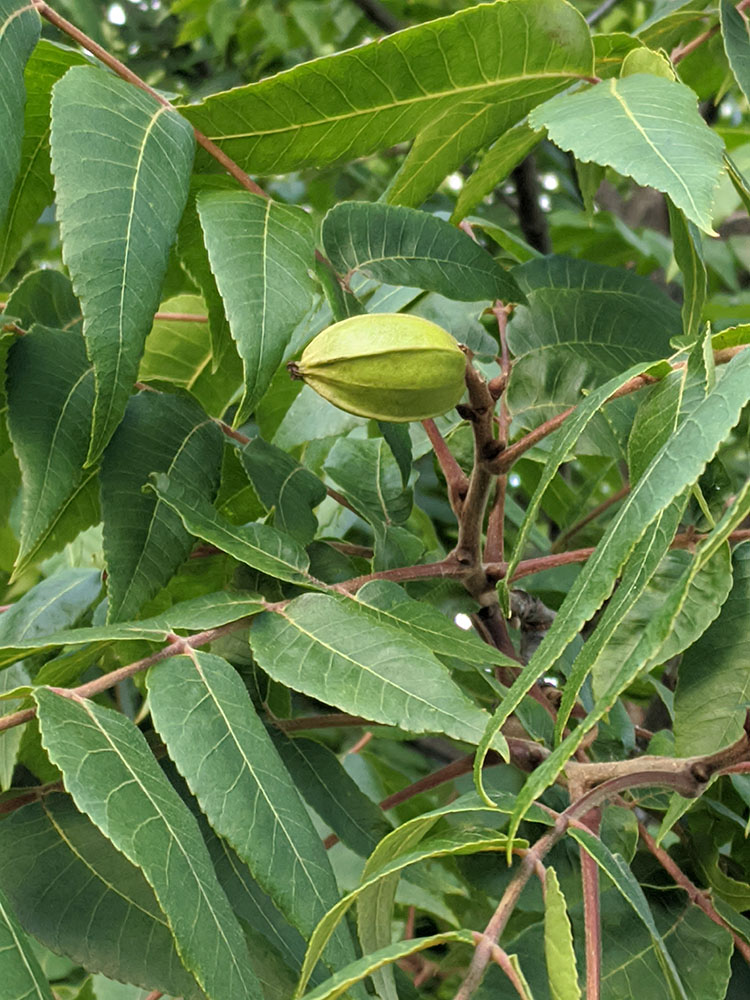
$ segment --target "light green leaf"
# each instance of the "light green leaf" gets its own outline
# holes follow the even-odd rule
[[[157,307],[169,251],[186,200],[194,150],[193,130],[177,113],[134,86],[94,67],[73,67],[53,89],[51,146],[57,210],[62,236],[63,256],[82,304],[87,351],[95,370],[97,394],[88,464],[92,464],[104,448],[122,416],[137,373],[144,342]]]
[[[244,366],[245,392],[235,417],[235,423],[242,423],[265,392],[284,355],[294,330],[312,306],[315,283],[313,275],[315,232],[312,218],[303,209],[282,205],[246,191],[204,191],[198,195],[197,204],[212,270],[222,297],[231,331]]]
[[[342,898],[317,926],[310,940],[305,962],[295,996],[301,997],[308,981],[310,970],[317,961],[330,935],[354,902],[358,901],[360,908],[359,930],[361,937],[368,915],[375,917],[373,906],[377,907],[380,891],[384,892],[384,902],[388,907],[392,906],[397,884],[404,869],[425,860],[441,857],[472,854],[484,851],[498,851],[507,848],[506,835],[494,831],[466,828],[451,830],[442,836],[420,842],[430,823],[414,825],[411,837],[407,839],[398,828],[380,845],[365,867],[360,885]],[[373,943],[362,940],[363,951],[369,951]],[[388,922],[390,938],[390,918]]]
[[[492,147],[483,154],[478,165],[466,182],[459,193],[451,219],[455,223],[469,215],[484,197],[504,181],[515,167],[526,157],[543,138],[543,133],[532,130],[525,119],[515,125],[497,139]]]
[[[0,885],[29,932],[47,947],[92,971],[149,989],[156,988],[173,995],[184,995],[197,1000],[202,994],[179,960],[168,924],[146,879],[138,868],[131,864],[73,804],[68,796],[54,791],[12,813],[0,826]]]
[[[401,628],[435,653],[455,657],[469,663],[484,665],[491,663],[517,665],[516,661],[512,661],[478,638],[475,633],[461,629],[448,617],[430,604],[411,598],[401,586],[388,580],[372,580],[358,590],[355,600],[367,611],[371,611],[375,620]]]
[[[453,942],[461,942],[473,947],[475,943],[472,932],[465,930],[443,932],[428,936],[403,940],[390,945],[346,967],[317,988],[305,994],[303,1000],[335,1000],[342,995],[352,986],[381,968],[425,949]]]
[[[27,64],[24,76],[26,99],[19,171],[9,198],[8,209],[4,224],[0,228],[0,279],[4,276],[14,264],[22,248],[24,236],[37,220],[44,208],[54,200],[53,184],[50,168],[49,140],[51,89],[55,82],[72,66],[86,63],[85,57],[80,53],[42,38],[33,50]]]
[[[750,650],[750,632],[747,609],[750,598],[750,544],[746,542],[736,547],[732,555],[734,583],[721,612],[712,625],[692,647],[687,650],[681,662],[675,698],[675,735],[677,756],[686,756],[710,753],[736,741],[742,734],[747,705],[750,701],[750,678],[746,667]]]
[[[546,126],[550,139],[563,149],[572,150],[579,160],[597,162],[667,194],[678,208],[700,229],[713,236],[712,207],[722,168],[723,143],[699,115],[695,93],[680,83],[649,74],[638,74],[620,79],[611,78],[594,87],[575,94],[559,95],[531,112],[529,122],[535,130]]]
[[[3,1000],[53,1000],[52,991],[27,938],[19,924],[2,892],[0,893],[0,980],[3,985]]]
[[[228,553],[240,561],[270,576],[290,582],[312,584],[307,574],[309,563],[306,551],[290,536],[268,525],[255,523],[239,526],[232,524],[220,515],[204,496],[191,489],[184,483],[177,482],[162,474],[155,476],[150,486],[160,499],[178,513],[188,531],[192,534]]]
[[[676,262],[683,276],[683,304],[682,308],[683,334],[686,343],[692,343],[696,339],[707,292],[707,272],[703,257],[701,235],[696,226],[685,218],[682,212],[674,206],[671,199],[667,199],[671,232]]]
[[[105,452],[100,476],[104,533],[104,549],[108,572],[108,622],[127,620],[136,616],[142,605],[165,585],[192,548],[193,538],[175,512],[151,491],[144,493],[143,489],[152,473],[166,474],[174,481],[186,480],[196,492],[211,499],[218,488],[223,442],[223,437],[218,427],[193,400],[187,397],[142,391],[128,401],[124,417]]]
[[[544,885],[544,897],[545,907],[544,930],[545,956],[552,1000],[580,1000],[581,995],[571,929],[567,912],[565,898],[560,888],[556,873],[552,867],[547,867]]]
[[[156,319],[146,341],[139,371],[139,380],[157,387],[176,386],[188,391],[210,416],[222,418],[230,402],[239,394],[242,383],[242,368],[240,360],[230,343],[231,350],[223,353],[219,370],[212,372],[213,352],[208,322]],[[179,295],[160,304],[160,312],[198,316],[205,315],[206,305],[201,297],[193,295]]]
[[[675,72],[670,61],[665,55],[646,46],[639,46],[634,48],[625,55],[620,71],[620,76],[624,77],[639,74],[652,74],[670,80],[676,80]]]
[[[747,19],[747,14],[736,9],[736,5],[729,0],[720,0],[720,19],[724,44],[728,60],[734,74],[735,78],[746,98],[750,99],[750,26]]]
[[[23,733],[24,726],[18,726],[0,732],[0,791],[7,791],[12,785],[13,774]],[[8,697],[18,688],[23,690],[30,681],[30,676],[24,664],[18,663],[0,673],[0,696],[2,700],[0,707],[0,716],[13,713],[22,708],[23,700]]]
[[[243,935],[217,879],[196,823],[159,768],[143,735],[127,717],[84,700],[62,697],[44,688],[35,692],[43,744],[53,762],[63,771],[65,784],[74,801],[124,856],[143,871],[166,917],[183,963],[194,975],[210,1000],[247,1000],[261,997],[260,987],[249,965]]]
[[[170,755],[217,834],[223,837],[244,861],[262,888],[271,896],[290,922],[307,937],[338,896],[337,886],[322,843],[262,722],[257,716],[245,686],[236,671],[221,657],[193,650],[187,655],[169,658],[151,669],[148,675],[149,702],[155,726],[164,739]],[[354,953],[345,934],[338,936],[326,956],[333,967],[352,960]]]
[[[347,712],[415,732],[439,732],[470,743],[480,738],[487,715],[470,702],[439,661],[422,644],[400,629],[374,622],[371,614],[359,610],[354,602],[321,594],[306,594],[257,619],[250,634],[253,651],[258,663],[272,678]]]
[[[330,209],[323,222],[322,235],[325,252],[338,272],[344,275],[357,271],[383,283],[420,288],[462,301],[503,299],[512,302],[524,301],[523,294],[511,274],[504,271],[487,252],[466,234],[439,217],[415,209],[368,202],[344,202]]]
[[[92,490],[93,471],[83,469],[89,445],[94,395],[94,371],[87,358],[84,341],[79,330],[66,331],[35,325],[12,345],[8,359],[8,427],[22,473],[23,501],[19,550],[15,570],[18,576],[29,566],[46,540],[80,501],[86,490]],[[86,524],[75,518],[75,534],[97,520],[95,504]]]
[[[346,846],[362,857],[370,856],[380,839],[391,831],[392,826],[379,806],[362,791],[344,768],[334,753],[321,743],[304,737],[291,739],[280,733],[273,733],[274,743],[300,794]]]
[[[326,488],[322,481],[309,470],[286,452],[266,442],[259,435],[239,451],[241,462],[261,501],[267,509],[274,508],[274,525],[294,537],[302,544],[306,544],[314,538],[318,527],[318,522],[312,510],[326,498]]]
[[[561,0],[515,0],[505,3],[482,5],[402,31],[349,51],[305,64],[266,80],[211,97],[183,111],[190,121],[244,168],[259,173],[282,173],[307,165],[318,166],[365,155],[417,136],[421,137],[391,193],[390,200],[417,204],[474,150],[489,143],[520,119],[535,104],[593,71],[591,36],[580,14]]]
[[[481,766],[484,748],[520,702],[532,684],[550,670],[583,625],[610,595],[619,572],[635,546],[658,515],[698,477],[738,419],[741,411],[750,396],[750,357],[741,351],[726,367],[720,383],[685,419],[665,446],[659,451],[646,472],[635,485],[613,518],[603,538],[573,584],[542,644],[512,686],[486,733],[476,758],[475,779],[481,788]],[[714,551],[713,544],[723,543],[726,530],[745,501],[742,490],[736,504],[711,537],[712,541],[701,549],[701,557]],[[551,756],[526,785],[527,789],[550,762]],[[585,727],[581,724],[574,733],[580,733]],[[693,569],[701,561],[694,560]]]
[[[0,0],[0,74],[3,80],[3,100],[0,106],[0,135],[4,136],[0,147],[0,222],[4,218],[21,160],[25,100],[24,67],[39,38],[40,32],[40,18],[33,5],[13,0]]]
[[[687,995],[676,966],[658,930],[642,888],[622,857],[618,853],[613,854],[599,838],[581,827],[571,827],[568,832],[574,839],[580,843],[599,866],[612,880],[618,890],[647,928],[650,934],[662,967],[682,1000],[687,1000]]]

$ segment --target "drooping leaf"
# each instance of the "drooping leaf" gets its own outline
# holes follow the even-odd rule
[[[94,398],[94,371],[86,356],[85,345],[79,329],[66,331],[36,325],[13,345],[8,356],[8,426],[21,469],[23,482],[23,505],[20,543],[16,567],[17,575],[24,571],[51,533],[84,497],[86,491],[95,488],[91,482],[95,472],[83,468],[88,451]],[[66,542],[97,519],[97,504],[88,504],[92,519],[76,517]]]
[[[404,523],[412,509],[412,491],[403,487],[401,473],[390,449],[383,438],[364,439],[344,437],[337,440],[325,460],[324,468],[356,511],[374,526],[381,527]]]
[[[24,107],[26,96],[24,82],[24,67],[39,38],[40,32],[40,17],[32,5],[26,4],[21,0],[3,0],[0,4],[0,73],[4,82],[4,94],[0,109],[0,135],[4,136],[0,151],[0,222],[4,218],[20,164],[24,123]]]
[[[208,323],[197,318],[205,315],[206,307],[203,299],[194,295],[180,295],[163,302],[160,307],[160,313],[191,316],[195,319],[156,319],[147,339],[139,370],[139,380],[156,386],[178,386],[191,394],[210,416],[221,418],[232,400],[237,396],[242,384],[242,366],[234,349],[223,353],[219,370],[212,372],[213,350]]]
[[[322,236],[325,252],[341,275],[356,271],[383,283],[421,288],[455,299],[466,301],[501,299],[514,302],[523,301],[523,294],[512,276],[501,268],[488,253],[465,233],[438,217],[418,210],[375,202],[343,202],[330,210],[323,221]]]
[[[712,217],[713,200],[722,168],[723,143],[699,115],[695,93],[682,83],[649,74],[638,74],[619,79],[613,78],[582,92],[557,96],[531,112],[529,120],[532,129],[547,127],[549,138],[563,149],[572,150],[579,160],[597,162],[667,194],[678,208],[700,229],[714,236]]]
[[[145,339],[158,304],[169,251],[186,200],[194,149],[193,129],[177,113],[134,86],[92,67],[73,67],[53,89],[51,146],[58,218],[61,229],[64,258],[83,308],[87,351],[95,370],[97,394],[88,464],[93,463],[108,442],[122,416],[137,373]]]
[[[307,937],[338,896],[336,883],[322,843],[294,786],[252,704],[241,678],[225,659],[199,650],[168,659],[151,669],[148,676],[150,704],[155,726],[165,740],[168,751],[216,832],[228,842],[294,926]],[[339,935],[327,954],[333,966],[352,960],[353,950],[345,935]]]
[[[165,475],[156,475],[150,486],[158,497],[178,514],[186,528],[190,533],[222,549],[237,559],[267,575],[291,582],[311,584],[307,574],[309,560],[305,551],[292,537],[268,525],[257,523],[236,526],[221,516],[204,496],[191,489],[183,482],[176,482]]]
[[[514,168],[530,153],[543,137],[543,133],[533,131],[525,120],[515,125],[497,139],[493,146],[484,153],[475,169],[459,193],[451,221],[458,222],[472,212],[482,199],[505,180]]]
[[[222,297],[231,332],[244,365],[245,391],[235,417],[238,424],[245,420],[268,387],[290,341],[293,331],[311,307],[315,281],[310,272],[314,261],[314,226],[311,217],[301,208],[282,205],[246,191],[204,191],[198,196],[197,204],[212,270]]]
[[[727,57],[738,84],[746,98],[750,99],[750,29],[746,13],[740,12],[730,0],[720,0],[719,6],[722,34]]]
[[[3,986],[3,996],[9,1000],[54,1000],[48,981],[41,968],[30,943],[2,892],[0,890],[0,975]]]
[[[413,450],[408,425],[383,421],[378,421],[378,426],[392,453],[399,467],[402,479],[402,485],[406,487],[410,478],[413,458]]]
[[[280,734],[274,734],[274,742],[296,786],[307,802],[331,828],[345,845],[363,857],[370,855],[381,838],[390,832],[392,826],[378,805],[362,792],[331,750],[315,740],[303,738],[290,739]]]
[[[79,810],[85,813],[122,854],[142,871],[163,910],[184,965],[193,973],[210,1000],[247,1000],[261,997],[260,988],[250,967],[243,935],[217,879],[196,823],[159,768],[142,734],[127,717],[84,700],[72,700],[42,688],[35,692],[43,745],[64,776],[66,787]]]
[[[670,226],[676,262],[683,276],[683,304],[682,309],[683,335],[687,344],[695,341],[707,292],[707,273],[704,261],[700,231],[668,200]]]
[[[322,502],[327,495],[325,485],[308,469],[286,452],[268,443],[258,436],[252,439],[239,453],[241,461],[260,499],[267,509],[274,508],[274,524],[304,545],[314,538],[318,524],[312,509]]]
[[[347,712],[415,732],[439,732],[470,742],[478,738],[485,723],[485,712],[472,704],[447,671],[421,643],[410,637],[407,631],[378,623],[351,602],[320,594],[309,594],[295,599],[284,607],[257,618],[251,633],[252,648],[259,665],[274,679]]]
[[[6,303],[6,312],[17,317],[23,330],[29,330],[34,324],[67,331],[82,325],[82,318],[80,305],[73,292],[70,279],[60,271],[48,268],[43,268],[26,274],[12,292]]]
[[[308,165],[319,166],[368,154],[416,136],[420,138],[390,195],[391,200],[417,205],[450,171],[457,168],[472,151],[490,142],[521,118],[531,107],[593,71],[593,53],[589,31],[579,13],[561,0],[515,0],[509,3],[484,5],[405,30],[356,49],[303,65],[264,81],[211,97],[183,111],[190,121],[246,169],[262,173],[280,173]]]
[[[49,139],[51,88],[71,66],[87,63],[85,57],[80,53],[42,38],[37,44],[29,58],[24,76],[26,96],[20,166],[9,200],[6,218],[0,229],[0,278],[4,276],[13,265],[21,250],[24,237],[39,217],[42,211],[54,199],[53,184],[50,168]]]
[[[154,987],[170,994],[197,998],[202,996],[197,985],[181,964],[166,920],[146,879],[74,805],[67,795],[54,792],[13,812],[0,826],[0,890],[7,896],[27,930],[46,946],[90,970],[148,989]]]
[[[566,903],[554,868],[547,867],[544,884],[545,915],[544,928],[545,956],[552,1000],[580,1000],[581,994],[578,982],[577,966]]]
[[[731,591],[718,617],[698,641],[687,650],[681,662],[675,698],[675,731],[676,751],[679,756],[710,753],[737,740],[742,733],[746,712],[746,705],[750,703],[750,685],[747,669],[747,659],[750,649],[747,609],[750,598],[750,546],[747,542],[736,547],[732,555],[732,563],[734,580]]]
[[[100,476],[104,530],[104,548],[108,571],[108,620],[112,622],[133,619],[143,604],[165,584],[190,551],[193,539],[175,512],[151,491],[144,493],[143,488],[152,473],[167,473],[173,480],[190,482],[190,487],[210,500],[217,489],[224,436],[197,403],[186,397],[144,391],[129,399],[124,417],[105,452]]]

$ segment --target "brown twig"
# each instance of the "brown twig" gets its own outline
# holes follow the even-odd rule
[[[447,485],[449,500],[454,513],[458,516],[466,495],[468,487],[468,479],[445,442],[433,419],[426,419],[422,421],[422,425],[429,439]]]
[[[209,317],[204,315],[187,313],[173,312],[157,312],[154,316],[154,320],[188,322],[205,323],[209,323]]]
[[[386,33],[392,33],[398,31],[402,27],[398,19],[378,0],[351,0],[368,17],[371,22],[379,27]]]
[[[528,995],[513,966],[506,952],[496,943],[491,946],[490,959],[500,967],[507,977],[513,986],[521,1000],[528,1000]],[[482,935],[478,932],[471,932],[476,944],[480,942]]]
[[[565,548],[569,541],[584,527],[604,513],[611,507],[630,493],[630,484],[626,484],[619,490],[613,494],[576,522],[563,534],[558,538],[552,547],[552,551],[555,552]]]
[[[688,43],[683,46],[679,46],[672,50],[670,57],[672,64],[676,65],[717,33],[720,29],[720,24],[717,23]]]

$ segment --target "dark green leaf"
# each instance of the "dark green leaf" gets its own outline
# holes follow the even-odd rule
[[[20,164],[24,123],[24,106],[26,98],[24,83],[24,67],[40,36],[40,18],[33,6],[16,0],[0,0],[0,74],[3,80],[3,99],[0,105],[0,135],[4,136],[0,149],[0,222],[4,218]]]
[[[158,304],[169,251],[186,200],[194,149],[193,133],[185,119],[138,88],[94,67],[73,67],[53,89],[51,146],[57,209],[62,235],[63,255],[82,305],[87,351],[95,370],[97,397],[88,462],[93,463],[108,442],[122,416],[137,373],[145,339]]]
[[[94,375],[80,331],[52,329],[35,324],[25,337],[18,338],[8,354],[8,426],[22,474],[23,486],[23,503],[20,544],[16,567],[17,575],[25,570],[54,529],[59,529],[65,514],[70,515],[84,492],[92,489],[93,471],[83,469],[89,445],[94,396]],[[97,506],[89,507],[93,519],[74,517],[71,529],[60,540],[63,544],[96,520]]]
[[[549,138],[563,149],[572,150],[579,160],[597,162],[667,194],[678,208],[699,228],[714,236],[712,217],[713,203],[722,168],[723,142],[706,124],[698,112],[696,94],[683,84],[651,74],[638,74],[619,79],[611,78],[596,86],[579,93],[559,95],[532,111],[529,118],[532,129],[547,127]]]
[[[686,343],[693,343],[697,337],[703,307],[707,292],[707,272],[703,257],[701,233],[693,223],[686,219],[682,212],[668,199],[670,226],[676,262],[683,276],[683,304],[682,308],[683,334]]]
[[[493,146],[483,154],[477,167],[465,183],[458,196],[451,220],[457,222],[469,215],[483,198],[504,181],[515,167],[524,159],[543,138],[543,132],[536,132],[529,127],[528,122],[525,120],[515,125],[497,139]]]
[[[747,18],[747,13],[739,11],[731,0],[720,0],[720,10],[721,26],[726,53],[735,78],[746,98],[750,99],[750,29]]]
[[[42,971],[31,945],[10,908],[3,894],[0,891],[0,972],[4,1000],[54,1000],[47,978]]]
[[[51,759],[64,773],[66,787],[76,804],[127,859],[140,868],[150,884],[165,915],[184,965],[193,973],[210,1000],[247,1000],[261,997],[259,984],[249,965],[244,938],[216,876],[196,822],[162,774],[141,732],[123,715],[85,701],[60,696],[45,688],[35,691],[43,743]]]
[[[0,616],[0,646],[5,647],[21,642],[34,641],[39,637],[73,625],[98,597],[101,589],[101,575],[97,570],[69,569],[43,580],[31,589]]]
[[[267,509],[274,508],[274,524],[303,544],[310,542],[315,536],[318,525],[312,509],[322,502],[327,495],[325,486],[321,480],[287,453],[266,442],[260,437],[256,437],[239,452],[242,463],[260,499]]]
[[[194,401],[186,397],[144,391],[129,399],[124,417],[105,452],[101,473],[101,488],[105,554],[108,570],[108,620],[112,622],[133,618],[145,602],[165,584],[190,551],[194,539],[173,510],[151,491],[144,493],[143,488],[152,473],[166,473],[175,481],[186,480],[194,490],[211,500],[217,488],[221,464],[223,437],[216,425]]]
[[[322,843],[260,719],[256,715],[243,682],[225,659],[195,650],[183,656],[173,657],[150,669],[148,677],[150,704],[155,726],[164,739],[171,756],[216,832],[231,845],[288,919],[307,936],[338,897],[337,886]],[[335,965],[352,959],[351,945],[344,934],[332,943],[327,959]]]
[[[378,426],[392,453],[399,467],[404,488],[407,486],[411,472],[413,458],[411,437],[409,433],[408,425],[382,421],[378,421]]]
[[[307,165],[318,166],[362,156],[418,136],[408,163],[390,193],[391,199],[417,205],[452,170],[460,166],[472,151],[487,144],[518,121],[532,106],[593,71],[591,36],[580,14],[561,0],[537,0],[532,4],[515,2],[480,6],[400,32],[356,49],[303,65],[266,80],[214,96],[184,111],[189,120],[246,169],[262,173],[279,173]]]
[[[238,423],[243,422],[266,391],[290,341],[294,329],[311,308],[315,282],[311,272],[314,261],[314,225],[309,215],[302,209],[282,205],[245,191],[204,191],[198,197],[197,204],[212,270],[224,303],[226,314],[245,372],[245,392],[234,419]]]
[[[292,537],[268,525],[255,523],[237,526],[220,516],[204,496],[189,488],[185,483],[177,482],[163,475],[157,475],[150,486],[160,499],[178,513],[188,532],[218,547],[240,561],[270,576],[296,583],[310,583],[307,573],[309,562],[306,552]]]
[[[30,272],[24,277],[15,288],[7,300],[6,311],[10,314],[17,317],[22,328],[28,330],[35,324],[67,331],[82,323],[80,304],[74,295],[70,279],[60,271],[47,268]]]
[[[404,523],[411,512],[413,499],[411,489],[403,489],[400,470],[390,449],[383,438],[365,439],[345,437],[337,440],[325,461],[324,468],[356,511],[374,526],[385,526]]]
[[[501,299],[514,302],[524,301],[523,294],[512,276],[501,268],[487,252],[462,231],[436,216],[413,209],[369,202],[344,202],[329,211],[323,222],[322,235],[325,250],[335,268],[342,274],[359,271],[371,278],[388,284],[412,286],[439,293],[447,297],[466,301]]]
[[[74,805],[67,795],[52,793],[15,811],[0,826],[0,887],[12,903],[25,927],[44,945],[90,970],[149,989],[154,987],[170,994],[196,998],[202,996],[195,982],[181,964],[167,923],[151,888],[139,869],[130,863]]]

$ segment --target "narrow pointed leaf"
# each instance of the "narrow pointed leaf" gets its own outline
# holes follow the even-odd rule
[[[4,136],[0,148],[0,222],[4,218],[20,164],[24,121],[24,107],[26,96],[24,82],[24,67],[39,38],[40,32],[40,18],[33,6],[23,0],[1,0],[0,5],[0,75],[3,81],[3,99],[0,103],[0,135]]]
[[[92,474],[83,469],[88,450],[94,398],[94,373],[86,354],[84,341],[78,330],[65,331],[36,325],[13,344],[8,356],[8,426],[22,474],[23,486],[23,502],[20,543],[16,566],[16,573],[22,572],[79,494],[84,490]]]
[[[552,1000],[580,1000],[581,995],[578,979],[576,959],[573,947],[573,940],[564,896],[560,888],[556,873],[552,867],[547,867],[544,885],[544,897],[545,907],[544,930],[545,956]]]
[[[670,226],[676,262],[683,276],[683,304],[682,308],[683,334],[686,343],[692,343],[697,337],[703,307],[707,293],[707,273],[704,261],[700,231],[668,200]]]
[[[531,106],[593,71],[593,50],[589,31],[579,13],[561,0],[516,0],[510,3],[483,5],[403,31],[372,43],[298,67],[261,82],[216,95],[183,111],[190,121],[246,169],[261,173],[281,173],[307,165],[318,166],[366,155],[424,133],[430,154],[415,156],[394,195],[415,205],[449,172],[459,166],[473,150],[488,143],[521,118]],[[411,168],[423,165],[421,176],[411,176]]]
[[[572,150],[578,159],[610,166],[640,183],[664,192],[699,229],[713,236],[712,213],[714,197],[722,169],[723,142],[706,124],[698,112],[696,94],[684,84],[649,74],[638,74],[619,79],[611,78],[583,92],[556,96],[530,113],[529,122],[535,130],[546,126],[550,139],[563,149]]]
[[[267,575],[291,582],[311,584],[311,579],[307,574],[309,560],[306,552],[293,537],[268,525],[257,523],[238,526],[223,518],[203,496],[187,486],[164,475],[156,475],[150,485],[160,498],[177,513],[190,533],[218,547],[240,561]]]
[[[486,718],[485,713],[471,702],[429,650],[402,630],[374,622],[370,614],[364,613],[352,602],[321,594],[308,594],[293,600],[283,608],[258,617],[251,632],[251,644],[258,663],[274,679],[347,712],[415,732],[440,732],[457,739],[472,742],[480,737]]]
[[[122,416],[137,373],[144,342],[157,308],[169,250],[186,200],[194,150],[193,130],[177,113],[134,86],[93,67],[74,67],[54,87],[52,105],[52,160],[64,258],[83,308],[87,351],[95,369],[97,397],[88,462],[93,463],[107,443]]]
[[[147,678],[153,722],[165,741],[169,753],[216,832],[228,842],[294,926],[307,936],[338,897],[336,882],[321,840],[262,722],[258,719],[244,684],[234,669],[223,658],[198,651],[172,658],[151,669]],[[327,958],[335,967],[352,959],[354,950],[343,934],[330,947]]]
[[[217,879],[197,824],[159,768],[141,732],[125,716],[89,702],[62,697],[44,688],[35,692],[43,744],[53,762],[63,771],[65,784],[75,803],[127,859],[142,870],[166,917],[183,963],[194,975],[210,1000],[254,1000],[261,997],[260,987],[250,967],[243,935]]]
[[[235,418],[235,423],[242,423],[265,392],[282,360],[295,328],[311,308],[316,284],[311,273],[314,261],[315,229],[310,215],[300,208],[282,205],[246,191],[205,191],[198,196],[197,204],[212,270],[224,304],[231,332],[244,365],[245,391]]]
[[[735,78],[746,98],[750,99],[750,26],[748,22],[746,13],[737,10],[736,5],[729,0],[720,0],[720,15],[722,32],[726,53]]]
[[[24,76],[26,96],[20,166],[9,200],[4,224],[0,225],[0,278],[4,276],[14,264],[22,248],[24,237],[38,219],[44,208],[53,201],[54,194],[50,163],[49,141],[51,88],[71,66],[85,64],[87,59],[80,53],[42,38],[31,53]]]
[[[53,996],[49,983],[40,966],[29,941],[10,908],[4,895],[0,890],[0,980],[3,986],[3,1000],[53,1000]]]
[[[45,946],[90,970],[149,989],[154,987],[170,994],[196,998],[202,995],[194,979],[181,964],[166,920],[146,879],[74,805],[67,795],[54,792],[12,813],[0,826],[0,890],[5,893],[27,929]]]
[[[527,666],[514,683],[488,728],[476,758],[475,779],[481,788],[481,764],[488,741],[516,708],[532,684],[550,670],[568,644],[611,593],[617,575],[636,544],[662,510],[689,485],[695,481],[736,422],[750,395],[750,357],[741,351],[726,367],[719,387],[709,394],[680,425],[670,440],[659,452],[613,518],[603,538],[571,588],[543,642]]]
[[[123,419],[105,452],[100,476],[104,530],[104,548],[108,571],[108,621],[127,620],[136,616],[142,605],[162,587],[189,553],[194,539],[173,510],[151,491],[144,493],[143,489],[152,473],[164,473],[176,480],[188,481],[193,489],[211,499],[218,488],[223,441],[221,431],[197,403],[187,397],[143,391],[130,399]]]
[[[0,649],[28,641],[35,643],[39,637],[74,625],[101,593],[101,575],[99,571],[78,568],[66,570],[45,579],[32,588],[0,616]]]
[[[494,145],[482,155],[478,165],[466,182],[459,193],[451,220],[457,222],[469,215],[483,198],[492,192],[494,188],[504,182],[513,169],[526,157],[543,138],[544,132],[536,132],[530,128],[526,120],[515,125],[497,139]]]
[[[345,275],[354,270],[383,283],[420,288],[463,301],[494,299],[516,302],[524,302],[524,296],[511,274],[504,271],[487,252],[465,233],[438,217],[418,210],[372,202],[343,202],[330,210],[323,221],[322,236],[325,252],[338,272]]]

